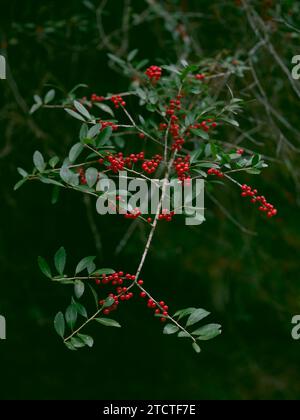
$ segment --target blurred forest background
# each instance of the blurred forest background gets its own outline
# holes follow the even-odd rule
[[[300,84],[291,78],[291,58],[300,52],[300,2],[296,1],[148,0],[33,1],[1,0],[0,53],[7,58],[7,80],[0,81],[0,157],[1,179],[0,265],[1,271],[0,313],[7,317],[7,341],[0,341],[1,399],[295,399],[300,396],[299,363],[300,342],[291,339],[291,317],[300,312],[299,257],[300,237],[299,211],[300,199],[300,131],[299,120]],[[51,187],[36,183],[28,184],[14,193],[13,186],[19,180],[16,167],[32,168],[32,153],[38,148],[45,154],[64,155],[78,134],[70,118],[58,110],[42,110],[29,116],[34,94],[43,95],[53,86],[67,93],[79,82],[90,86],[79,91],[83,94],[125,91],[130,82],[108,58],[107,52],[123,57],[136,48],[140,60],[149,59],[149,64],[172,64],[184,59],[191,63],[207,60],[229,70],[216,85],[216,96],[222,84],[228,84],[236,96],[246,101],[239,128],[229,127],[222,134],[227,141],[263,154],[270,165],[261,176],[244,177],[244,181],[258,187],[279,208],[279,216],[268,222],[241,199],[238,190],[225,187],[216,188],[206,199],[206,223],[192,230],[181,222],[161,225],[142,274],[152,291],[170,303],[171,311],[188,306],[203,307],[211,312],[211,321],[223,324],[223,334],[211,342],[204,343],[200,357],[183,341],[161,334],[161,326],[138,299],[120,309],[115,317],[123,324],[122,330],[94,326],[95,348],[71,352],[61,345],[53,329],[53,315],[68,304],[68,291],[46,280],[37,267],[37,256],[51,257],[61,245],[65,246],[74,263],[84,256],[98,254],[101,265],[132,271],[136,267],[144,241],[144,229],[138,227],[125,248],[116,255],[115,251],[128,226],[123,220],[98,217],[91,203],[73,192],[62,194],[57,204],[51,205]],[[231,69],[237,61],[240,73]]]

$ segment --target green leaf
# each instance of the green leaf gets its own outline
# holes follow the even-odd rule
[[[114,272],[116,271],[110,268],[103,268],[95,270],[92,274],[93,275],[99,276],[103,274],[108,274],[108,275],[116,273]]]
[[[86,138],[87,138],[88,131],[89,129],[88,130],[88,125],[85,123],[81,125],[81,128],[79,134],[79,138],[81,141]]]
[[[108,318],[95,318],[95,322],[96,321],[100,323],[105,326],[113,327],[117,327],[120,328],[121,326],[118,322],[112,319]]]
[[[63,338],[64,337],[65,327],[65,322],[64,317],[62,312],[58,312],[55,317],[54,320],[54,326],[55,330],[59,336]]]
[[[158,95],[156,91],[149,91],[148,98],[148,99],[150,102],[150,104],[155,105],[158,101]]]
[[[103,306],[104,308],[109,307],[113,305],[115,301],[113,297],[109,297],[107,298],[106,298],[104,303]]]
[[[251,174],[257,175],[261,173],[261,170],[260,170],[256,168],[250,168],[248,169],[244,172]]]
[[[47,104],[53,100],[55,96],[55,91],[56,90],[53,89],[49,90],[46,94],[44,99],[44,103]]]
[[[192,313],[188,319],[186,325],[186,326],[190,326],[198,322],[206,317],[210,314],[209,312],[203,309],[196,309],[196,310],[192,312]]]
[[[88,285],[90,289],[92,294],[95,301],[96,308],[98,309],[99,307],[98,301],[99,301],[97,293],[93,287],[88,283]]]
[[[90,139],[94,138],[94,137],[98,136],[101,128],[101,124],[96,124],[94,125],[89,129],[86,137]]]
[[[96,182],[98,178],[98,170],[95,168],[91,167],[87,169],[85,173],[86,180],[89,187],[93,187]]]
[[[18,190],[18,189],[28,180],[24,178],[20,180],[14,185],[14,191]]]
[[[186,332],[184,331],[180,331],[177,336],[180,338],[186,338],[191,336]]]
[[[193,72],[197,70],[198,70],[198,66],[196,65],[188,65],[188,67],[187,65],[181,73],[180,78],[183,81],[189,73]]]
[[[55,266],[59,274],[63,275],[64,269],[65,269],[66,259],[66,252],[64,248],[65,247],[61,247],[56,253],[54,258]]]
[[[126,63],[121,59],[118,57],[110,53],[107,54],[110,59],[115,62],[122,66]]]
[[[135,50],[130,51],[127,56],[127,61],[130,62],[134,59],[138,52],[138,49],[133,49]]]
[[[196,353],[200,353],[201,351],[201,349],[197,343],[193,342],[192,345],[192,346]]]
[[[36,103],[32,105],[29,111],[30,116],[31,115],[35,112],[40,108],[41,108],[42,104],[43,103],[38,104]]]
[[[251,164],[252,166],[256,166],[260,161],[261,160],[261,156],[259,154],[255,154],[251,159]]]
[[[163,334],[171,334],[176,333],[179,329],[176,325],[169,323],[167,324],[166,324],[163,330]]]
[[[220,165],[216,164],[212,162],[199,162],[198,164],[198,161],[195,165],[195,167],[213,168],[217,169],[220,168]]]
[[[76,112],[71,109],[67,108],[64,108],[64,109],[68,114],[74,118],[79,120],[83,122],[85,122],[85,119],[80,114]]]
[[[197,161],[198,157],[199,158],[203,151],[203,150],[201,147],[197,149],[190,153],[190,160],[191,164]]]
[[[92,260],[87,267],[88,274],[91,275],[91,273],[95,271],[96,267],[96,266]]]
[[[49,164],[51,168],[55,168],[55,167],[59,161],[59,157],[55,156],[54,156],[49,160]]]
[[[234,126],[239,127],[239,124],[236,120],[232,119],[225,117],[227,118],[222,117],[222,119],[223,121],[228,123]]]
[[[237,153],[230,153],[229,156],[231,160],[236,160],[241,158],[241,155]]]
[[[92,2],[88,0],[84,0],[83,3],[89,10],[95,11],[95,6]]]
[[[69,159],[71,163],[74,163],[81,153],[83,151],[84,147],[79,141],[78,143],[74,144],[70,150],[69,155]]]
[[[76,348],[80,348],[85,347],[86,344],[80,339],[75,337],[72,337],[70,340],[70,344]]]
[[[86,108],[79,102],[75,100],[73,103],[77,111],[82,115],[89,120],[93,119],[92,118],[90,114]]]
[[[40,269],[45,276],[51,279],[52,279],[52,275],[48,264],[44,258],[40,256],[38,258],[38,264]]]
[[[199,129],[191,129],[190,131],[195,135],[202,138],[203,139],[208,140],[209,138],[209,136],[207,132],[203,130]]]
[[[88,318],[87,311],[85,307],[81,304],[80,303],[75,301],[74,298],[72,298],[71,303],[75,306],[78,313],[79,314],[84,317],[87,318]]]
[[[103,111],[107,113],[113,117],[114,117],[114,113],[112,109],[107,105],[102,103],[95,103],[95,105]]]
[[[73,186],[78,186],[79,182],[79,174],[71,171],[66,163],[64,163],[60,170],[60,176],[63,181]]]
[[[51,178],[46,178],[41,176],[40,175],[39,180],[42,182],[46,184],[51,184],[62,187],[64,186],[63,184]]]
[[[184,317],[184,316],[189,315],[197,309],[193,307],[188,307],[190,308],[184,308],[186,309],[179,310],[173,315],[174,317],[179,316],[178,320],[179,320]]]
[[[35,167],[37,168],[39,172],[43,172],[45,169],[46,165],[44,159],[42,155],[39,151],[35,151],[33,157],[33,162]]]
[[[72,341],[66,341],[68,342],[64,342],[64,343],[69,350],[75,351],[77,350],[71,342]]]
[[[26,177],[28,176],[28,173],[23,169],[19,167],[18,166],[17,170],[20,175],[25,178]]]
[[[85,285],[84,284],[81,280],[77,279],[76,281],[75,279],[74,290],[75,296],[79,299],[83,294],[85,289]]]
[[[69,93],[69,95],[70,95],[80,88],[86,88],[89,86],[86,84],[80,83],[76,85],[75,85]]]
[[[77,337],[79,337],[87,346],[92,347],[94,342],[93,338],[89,336],[84,334],[79,334],[78,332]]]
[[[73,329],[76,323],[77,319],[77,310],[75,305],[72,304],[68,306],[66,310],[65,317],[67,323],[70,328]]]
[[[204,150],[205,156],[208,157],[212,155],[212,148],[210,143],[207,143]]]
[[[136,91],[137,94],[141,100],[146,101],[147,99],[147,92],[140,88],[137,88]]]
[[[93,262],[96,257],[94,256],[89,256],[84,258],[78,263],[78,264],[75,271],[75,274],[77,274],[81,272],[87,268],[90,264],[92,262]]]
[[[200,340],[206,341],[212,339],[221,334],[221,325],[219,324],[208,324],[199,328],[192,333],[194,335],[198,335],[197,339]]]
[[[33,97],[37,105],[39,105],[39,106],[43,104],[41,97],[38,95],[34,95]]]
[[[105,145],[107,143],[111,136],[112,132],[112,128],[109,126],[107,127],[105,127],[100,133],[97,139],[96,143],[96,147],[100,147]]]

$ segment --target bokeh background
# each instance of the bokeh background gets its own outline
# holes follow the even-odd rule
[[[0,81],[0,180],[1,202],[0,237],[0,312],[7,318],[7,340],[0,341],[0,399],[298,399],[300,394],[299,365],[300,343],[291,339],[291,317],[300,312],[299,257],[300,235],[299,212],[299,132],[299,82],[289,79],[292,55],[299,54],[300,23],[299,2],[263,0],[259,1],[170,0],[34,1],[1,0],[0,53],[8,58],[7,80]],[[64,244],[73,265],[84,256],[97,254],[99,265],[134,271],[145,241],[144,228],[138,227],[124,249],[117,256],[115,251],[128,226],[123,220],[97,217],[93,204],[75,193],[62,194],[57,204],[51,205],[51,187],[35,183],[27,184],[15,193],[12,188],[19,178],[16,167],[32,168],[32,153],[38,148],[46,155],[57,154],[64,156],[78,134],[74,122],[58,110],[42,110],[30,116],[28,112],[35,94],[43,94],[52,86],[66,92],[79,83],[88,84],[81,94],[125,91],[130,81],[108,60],[107,52],[123,57],[137,47],[140,59],[148,58],[150,64],[177,63],[182,59],[195,63],[208,58],[215,62],[230,63],[234,58],[243,61],[247,69],[241,77],[234,76],[226,80],[236,96],[246,101],[239,129],[229,128],[222,139],[262,153],[270,165],[261,176],[242,179],[260,188],[279,209],[279,217],[267,222],[241,199],[238,191],[228,187],[215,188],[207,199],[206,223],[191,230],[181,222],[161,225],[142,274],[155,295],[164,298],[174,310],[189,306],[203,307],[212,312],[210,320],[223,324],[223,335],[210,342],[204,343],[201,355],[197,356],[186,342],[162,334],[160,325],[138,299],[120,308],[116,316],[124,328],[117,329],[94,326],[89,329],[95,338],[94,348],[71,352],[62,346],[53,329],[53,315],[69,304],[69,289],[51,284],[39,272],[36,261],[38,254],[50,259],[60,246]]]

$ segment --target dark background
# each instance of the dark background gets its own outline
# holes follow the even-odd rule
[[[115,256],[115,249],[128,226],[123,220],[97,217],[94,207],[72,192],[63,193],[55,206],[51,204],[51,187],[35,183],[27,184],[15,193],[12,188],[19,178],[16,170],[18,166],[31,170],[33,153],[37,148],[44,153],[64,155],[77,136],[77,125],[60,110],[41,110],[32,116],[28,114],[35,93],[43,94],[52,86],[68,91],[79,82],[89,84],[82,94],[125,91],[128,87],[129,80],[108,63],[107,51],[121,56],[138,47],[140,59],[148,58],[150,63],[175,63],[183,57],[191,62],[206,58],[217,59],[236,56],[246,61],[248,52],[258,42],[239,1],[125,1],[90,2],[106,6],[101,14],[106,37],[99,29],[91,3],[79,1],[13,1],[1,2],[0,53],[7,56],[8,79],[0,82],[0,185],[1,197],[0,256],[1,278],[0,311],[7,318],[7,340],[0,342],[0,399],[298,399],[300,392],[298,371],[300,343],[291,339],[291,317],[300,312],[299,266],[300,225],[299,220],[299,101],[286,75],[268,48],[263,48],[255,57],[254,64],[266,96],[263,102],[250,70],[243,78],[230,80],[234,94],[247,100],[240,120],[242,133],[257,127],[251,139],[245,138],[240,145],[271,157],[270,167],[260,176],[244,180],[258,186],[279,209],[279,216],[268,222],[240,199],[238,191],[228,187],[213,190],[213,194],[234,219],[257,235],[246,234],[227,218],[221,208],[207,198],[207,222],[195,229],[189,229],[180,221],[160,227],[143,271],[143,277],[155,295],[168,301],[171,311],[188,306],[204,307],[213,313],[209,320],[223,324],[223,335],[205,344],[199,357],[185,341],[162,335],[160,325],[138,299],[122,306],[116,316],[124,328],[116,329],[97,326],[88,328],[95,338],[94,348],[71,353],[59,341],[53,329],[53,315],[69,304],[69,289],[51,284],[39,271],[36,262],[38,254],[50,258],[62,244],[66,247],[71,265],[84,256],[96,254],[91,223],[95,223],[102,242],[103,251],[98,260],[101,265],[135,272],[144,244],[144,232],[139,228],[120,255]],[[299,2],[260,1],[251,3],[267,28],[270,39],[284,65],[291,69],[291,57],[299,53]],[[278,118],[268,115],[266,101],[289,123],[290,129]],[[129,30],[120,31],[128,5],[131,5]],[[230,127],[225,139],[235,142],[241,133]],[[191,42],[186,43],[179,33],[183,26]]]

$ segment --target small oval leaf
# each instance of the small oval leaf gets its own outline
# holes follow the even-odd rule
[[[192,345],[193,349],[197,352],[195,353],[200,353],[201,352],[201,348],[200,347],[197,343],[193,342]]]
[[[186,326],[190,326],[194,324],[208,316],[210,314],[209,312],[205,310],[200,308],[201,309],[197,309],[194,311],[192,313],[188,319],[186,325]]]
[[[70,328],[73,329],[76,323],[77,319],[77,310],[75,305],[72,304],[68,306],[66,310],[65,317],[67,323]]]
[[[33,157],[33,161],[34,165],[38,170],[39,172],[43,172],[46,166],[44,159],[42,155],[39,151],[35,151]]]
[[[38,264],[40,269],[45,276],[51,279],[52,279],[52,276],[51,271],[48,264],[44,258],[40,256],[38,258]]]
[[[74,102],[73,102],[76,109],[79,113],[89,120],[93,119],[92,118],[90,114],[86,108],[79,102],[75,100]]]
[[[93,338],[90,336],[84,334],[80,334],[78,333],[76,337],[80,338],[87,346],[92,347],[94,342]]]
[[[96,321],[105,326],[113,327],[117,327],[120,328],[121,326],[118,322],[112,319],[108,318],[95,318]]]
[[[54,320],[54,326],[55,330],[59,336],[63,338],[64,337],[65,327],[65,322],[64,317],[62,312],[58,312],[55,317]]]
[[[85,289],[85,286],[83,282],[82,281],[77,279],[75,282],[74,289],[75,296],[79,299],[83,294]]]
[[[84,147],[79,141],[78,143],[74,144],[70,150],[69,153],[69,159],[71,163],[74,163],[81,153],[83,151]]]
[[[163,330],[163,334],[171,334],[176,333],[179,329],[176,325],[169,323],[170,324],[166,324]]]
[[[55,266],[59,274],[63,275],[64,269],[65,269],[66,259],[66,252],[64,248],[65,247],[61,247],[56,253],[54,258]]]
[[[78,264],[75,271],[75,274],[77,274],[81,272],[87,268],[94,260],[97,257],[93,256],[89,256],[84,258],[78,263]]]

